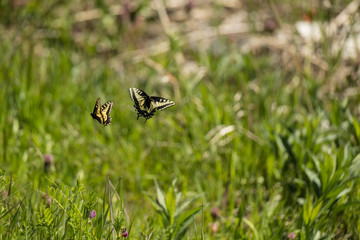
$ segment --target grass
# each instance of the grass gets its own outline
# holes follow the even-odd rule
[[[319,75],[309,65],[306,58],[300,70],[282,61],[276,52],[242,52],[234,36],[220,36],[208,44],[183,44],[184,36],[177,32],[166,35],[148,1],[138,1],[120,16],[110,14],[109,6],[116,3],[89,2],[88,8],[100,9],[104,15],[89,22],[76,22],[75,15],[83,8],[66,2],[42,3],[33,0],[20,7],[13,7],[8,0],[3,6],[1,17],[0,99],[2,104],[0,119],[0,157],[1,161],[0,188],[0,239],[121,239],[126,231],[131,239],[292,239],[292,233],[299,239],[359,239],[360,223],[359,214],[359,156],[360,128],[358,114],[359,98],[355,95],[346,95],[346,90],[354,87],[351,76],[356,75],[355,66],[344,87],[335,94],[322,94],[332,83],[329,79],[344,65],[339,55],[330,55],[326,41],[322,46],[329,68],[325,75]],[[174,100],[177,105],[157,114],[145,123],[137,118],[127,89],[131,87],[137,87],[152,95],[162,96]],[[114,101],[112,126],[105,127],[89,117],[98,96],[103,101]],[[159,35],[162,41],[168,42],[171,49],[155,56],[145,57],[146,52],[133,56],[133,50],[154,46],[158,40],[153,35]],[[343,4],[327,12],[323,8],[318,11],[330,19],[347,5]],[[227,8],[223,7],[209,22],[219,24]],[[278,7],[284,7],[283,22],[294,17],[284,6],[292,7],[285,1]],[[53,161],[48,168],[44,166],[44,154],[51,154]],[[247,7],[253,11],[252,19],[258,14],[249,1]],[[92,209],[97,213],[94,218],[88,217]]]

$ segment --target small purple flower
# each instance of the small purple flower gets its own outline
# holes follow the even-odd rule
[[[122,233],[122,237],[126,237],[124,238],[128,237],[128,232],[126,231]]]
[[[211,211],[211,215],[214,220],[221,218],[220,217],[220,209],[216,207],[214,207]]]
[[[211,230],[214,235],[218,230],[219,228],[217,223],[215,222],[211,224]]]
[[[188,0],[186,4],[185,5],[185,11],[188,13],[193,9],[194,5],[194,1],[192,0]]]
[[[2,195],[2,200],[6,199],[8,196],[8,192],[5,190],[3,190]]]
[[[44,165],[45,171],[49,171],[52,167],[54,163],[53,155],[51,154],[44,154],[43,159],[44,157]]]
[[[51,198],[48,194],[46,197],[46,204],[47,208],[49,208],[51,204],[52,199]]]
[[[93,210],[91,210],[91,212],[89,214],[89,218],[91,219],[95,218],[96,214],[97,213]]]
[[[51,201],[52,201],[51,197],[47,194],[44,193],[42,196],[42,199],[45,200],[46,208],[49,208],[51,205]]]
[[[122,231],[122,232],[121,236],[125,238],[128,237],[129,233],[128,235],[127,228],[125,227]]]
[[[295,239],[296,235],[294,232],[291,232],[287,234],[287,238],[290,239]]]

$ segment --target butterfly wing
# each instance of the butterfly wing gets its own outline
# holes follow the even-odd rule
[[[134,101],[135,105],[134,106],[138,114],[137,119],[142,116],[143,117],[147,120],[148,119],[152,118],[156,111],[156,109],[161,110],[163,110],[176,104],[172,101],[168,99],[160,97],[150,97],[143,91],[139,89],[135,88],[130,88],[129,90],[130,94],[130,98]]]
[[[110,115],[111,112],[113,107],[113,102],[111,101],[109,102],[107,102],[101,106],[101,110],[100,112],[102,116],[103,120],[104,127],[105,126],[110,125],[112,120],[112,117]]]
[[[103,117],[100,111],[101,109],[101,100],[102,99],[98,98],[95,105],[93,112],[91,114],[92,118],[96,119],[98,122],[102,124],[103,122]]]
[[[161,111],[165,109],[175,105],[175,102],[174,102],[170,100],[165,98],[152,96],[151,98],[154,109],[155,108]]]
[[[129,90],[130,94],[130,97],[133,102],[134,100],[135,105],[139,107],[140,109],[145,110],[146,108],[145,103],[146,101],[149,97],[145,92],[139,89],[135,88],[130,88]]]
[[[155,109],[152,108],[150,97],[143,91],[139,89],[135,88],[130,88],[129,91],[131,100],[134,101],[135,105],[134,103],[135,110],[137,111],[137,119],[142,116],[143,117],[147,120],[153,116],[155,112]]]

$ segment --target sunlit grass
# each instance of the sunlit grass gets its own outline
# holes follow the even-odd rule
[[[21,13],[37,16],[28,22],[19,16],[11,16],[26,25],[18,42],[14,32],[0,44],[0,98],[1,102],[0,129],[0,155],[2,172],[0,178],[0,236],[5,239],[85,238],[92,239],[112,239],[128,232],[131,239],[289,239],[294,233],[297,239],[355,239],[359,237],[359,159],[360,125],[356,114],[358,99],[345,99],[340,101],[334,96],[317,97],[321,82],[313,76],[298,77],[304,73],[289,70],[270,54],[243,53],[234,42],[227,39],[219,39],[217,47],[199,48],[181,44],[170,38],[172,48],[150,59],[130,58],[117,53],[134,50],[145,38],[144,29],[126,26],[110,29],[115,16],[108,16],[104,20],[87,26],[79,39],[68,30],[72,23],[70,18],[55,24],[58,35],[39,40],[24,36],[37,36],[39,27],[53,29],[54,19],[42,12],[57,6],[44,6],[37,10],[26,9]],[[160,112],[144,124],[144,119],[135,120],[137,116],[128,92],[129,87],[137,87],[152,95],[162,96],[174,100],[177,105]],[[114,101],[112,125],[104,127],[91,118],[90,114],[98,97],[104,101]],[[117,40],[132,43],[111,48],[114,52],[97,48],[118,44]],[[91,28],[98,28],[98,45],[93,43]],[[49,166],[44,166],[44,154],[53,158]],[[88,218],[92,209],[96,212],[95,218]],[[70,11],[64,2],[64,12]],[[143,9],[148,10],[149,6],[144,4]]]

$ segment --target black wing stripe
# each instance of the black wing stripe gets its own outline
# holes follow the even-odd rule
[[[112,100],[111,102],[107,102],[103,105],[102,105],[101,109],[101,113],[103,117],[104,121],[103,125],[104,124],[106,126],[110,124],[111,124],[112,118],[110,115],[111,110],[112,111],[113,104]]]
[[[102,99],[98,98],[95,105],[93,112],[91,114],[92,118],[96,120],[101,124],[103,124],[103,118],[100,111],[101,107],[101,100]]]
[[[105,126],[111,124],[112,118],[110,115],[111,110],[112,111],[113,104],[112,100],[111,102],[106,102],[105,104],[101,105],[101,100],[102,99],[98,98],[95,105],[93,112],[92,111],[91,116],[99,122],[99,123],[104,125]]]
[[[152,96],[151,99],[152,99],[154,103],[156,108],[161,111],[172,106],[176,105],[175,102],[174,102],[170,100],[165,98]]]
[[[134,88],[129,88],[129,91],[131,100],[135,102],[136,100],[134,92]]]
[[[150,97],[143,91],[139,89],[135,88],[129,88],[130,98],[135,104],[134,105],[135,109],[137,113],[137,120],[139,117],[143,117],[147,120],[153,117],[156,111],[156,109],[159,110],[163,110],[167,108],[175,105],[176,104],[172,101],[168,99],[154,96]]]

